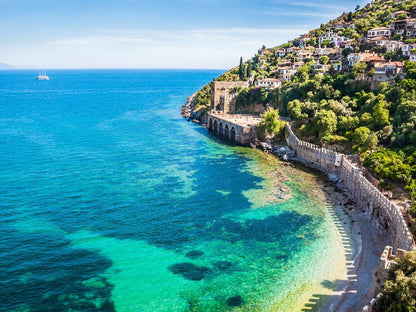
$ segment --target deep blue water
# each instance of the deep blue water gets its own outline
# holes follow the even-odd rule
[[[0,71],[0,195],[0,311],[226,311],[236,309],[240,311],[264,311],[278,303],[277,296],[284,289],[293,293],[304,286],[305,278],[295,279],[297,272],[288,273],[292,261],[310,261],[318,257],[319,246],[326,248],[329,243],[324,234],[328,231],[326,210],[309,196],[292,188],[292,200],[282,204],[268,201],[254,209],[253,204],[268,187],[263,184],[265,177],[252,171],[262,163],[246,149],[222,144],[202,127],[187,122],[179,114],[180,107],[188,96],[222,72],[214,70],[50,70],[51,81],[35,81],[35,71]],[[311,274],[311,283],[322,277]]]

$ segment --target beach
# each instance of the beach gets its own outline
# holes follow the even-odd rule
[[[296,163],[295,168],[287,167],[293,170],[292,175],[296,174],[295,170],[299,170],[309,172],[316,175],[317,179],[321,179],[324,183],[324,187],[321,200],[329,200],[334,203],[329,212],[332,216],[337,227],[338,233],[342,240],[344,249],[346,271],[342,279],[326,284],[333,288],[332,292],[326,291],[314,294],[301,310],[303,311],[334,311],[338,312],[359,311],[374,297],[376,278],[374,274],[379,262],[380,257],[385,246],[386,237],[372,224],[364,216],[341,190],[338,186],[331,182],[327,176],[318,170],[307,167],[300,163]]]

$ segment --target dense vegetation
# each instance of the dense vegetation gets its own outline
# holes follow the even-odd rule
[[[388,279],[385,284],[382,297],[378,301],[376,305],[376,312],[412,312],[416,311],[416,251],[411,252],[405,253],[404,257],[398,261],[398,264],[393,267],[389,272]]]
[[[260,104],[265,107],[269,104],[273,103],[275,98],[275,93],[268,91],[263,87],[256,88],[248,88],[240,89],[238,95],[236,99],[236,107],[240,108],[249,106],[253,104]]]
[[[318,144],[328,144],[345,152],[351,152],[360,153],[365,160],[364,164],[379,178],[382,186],[388,188],[390,184],[402,183],[411,196],[416,200],[416,65],[407,61],[406,66],[407,73],[405,78],[391,86],[387,83],[382,83],[372,92],[366,82],[356,83],[356,74],[342,72],[336,75],[330,75],[314,74],[306,65],[282,91],[280,106],[281,111],[297,122],[297,130],[300,137]],[[416,217],[416,205],[412,205],[411,214]]]
[[[263,119],[259,125],[259,135],[265,138],[266,136],[270,136],[272,138],[280,138],[284,135],[284,131],[286,122],[280,120],[280,117],[278,111],[273,109],[269,109],[262,115]]]

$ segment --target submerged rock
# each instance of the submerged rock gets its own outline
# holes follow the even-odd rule
[[[185,255],[187,258],[194,259],[201,257],[203,254],[204,256],[204,252],[197,250],[193,250],[189,252]]]
[[[224,271],[232,267],[233,266],[232,262],[226,261],[219,261],[214,263],[214,266],[217,270]]]
[[[243,298],[239,295],[238,295],[228,298],[226,302],[229,307],[237,307],[242,305],[243,303]]]
[[[187,262],[183,263],[179,263],[169,266],[168,269],[174,274],[180,274],[186,279],[194,281],[201,281],[210,270],[208,267],[198,266],[195,265],[191,263],[185,263]]]

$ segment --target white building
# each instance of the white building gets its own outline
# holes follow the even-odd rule
[[[284,49],[280,49],[275,51],[275,56],[276,54],[279,58],[283,58],[286,54],[286,50]]]
[[[297,70],[290,67],[283,67],[278,69],[278,73],[280,78],[286,81],[286,80],[290,80],[292,77],[297,71]]]
[[[385,47],[387,52],[394,52],[398,50],[402,45],[402,42],[398,41],[391,40],[385,36],[378,36],[371,39],[370,40],[371,43],[378,46]]]
[[[278,88],[280,88],[282,84],[281,80],[273,78],[264,78],[262,79],[257,79],[255,82],[255,86],[258,87],[263,87],[267,90],[272,90]]]
[[[404,67],[403,62],[391,62],[387,63],[383,63],[385,64],[380,63],[376,64],[374,68],[375,69],[375,73],[373,77],[373,80],[380,81],[386,81],[393,80],[397,77],[401,75],[403,72]]]
[[[416,43],[412,44],[403,44],[402,49],[403,56],[410,56],[411,52],[411,50],[412,50],[416,49]]]
[[[340,36],[338,34],[331,31],[327,32],[326,31],[323,35],[318,38],[318,41],[319,45],[323,45],[323,43],[325,40],[329,40],[334,46],[335,47],[340,47],[340,45],[349,39],[348,37]]]
[[[378,27],[376,28],[375,28],[368,30],[367,35],[367,37],[371,38],[379,36],[385,36],[389,38],[390,38],[391,34],[391,29],[386,27]]]

